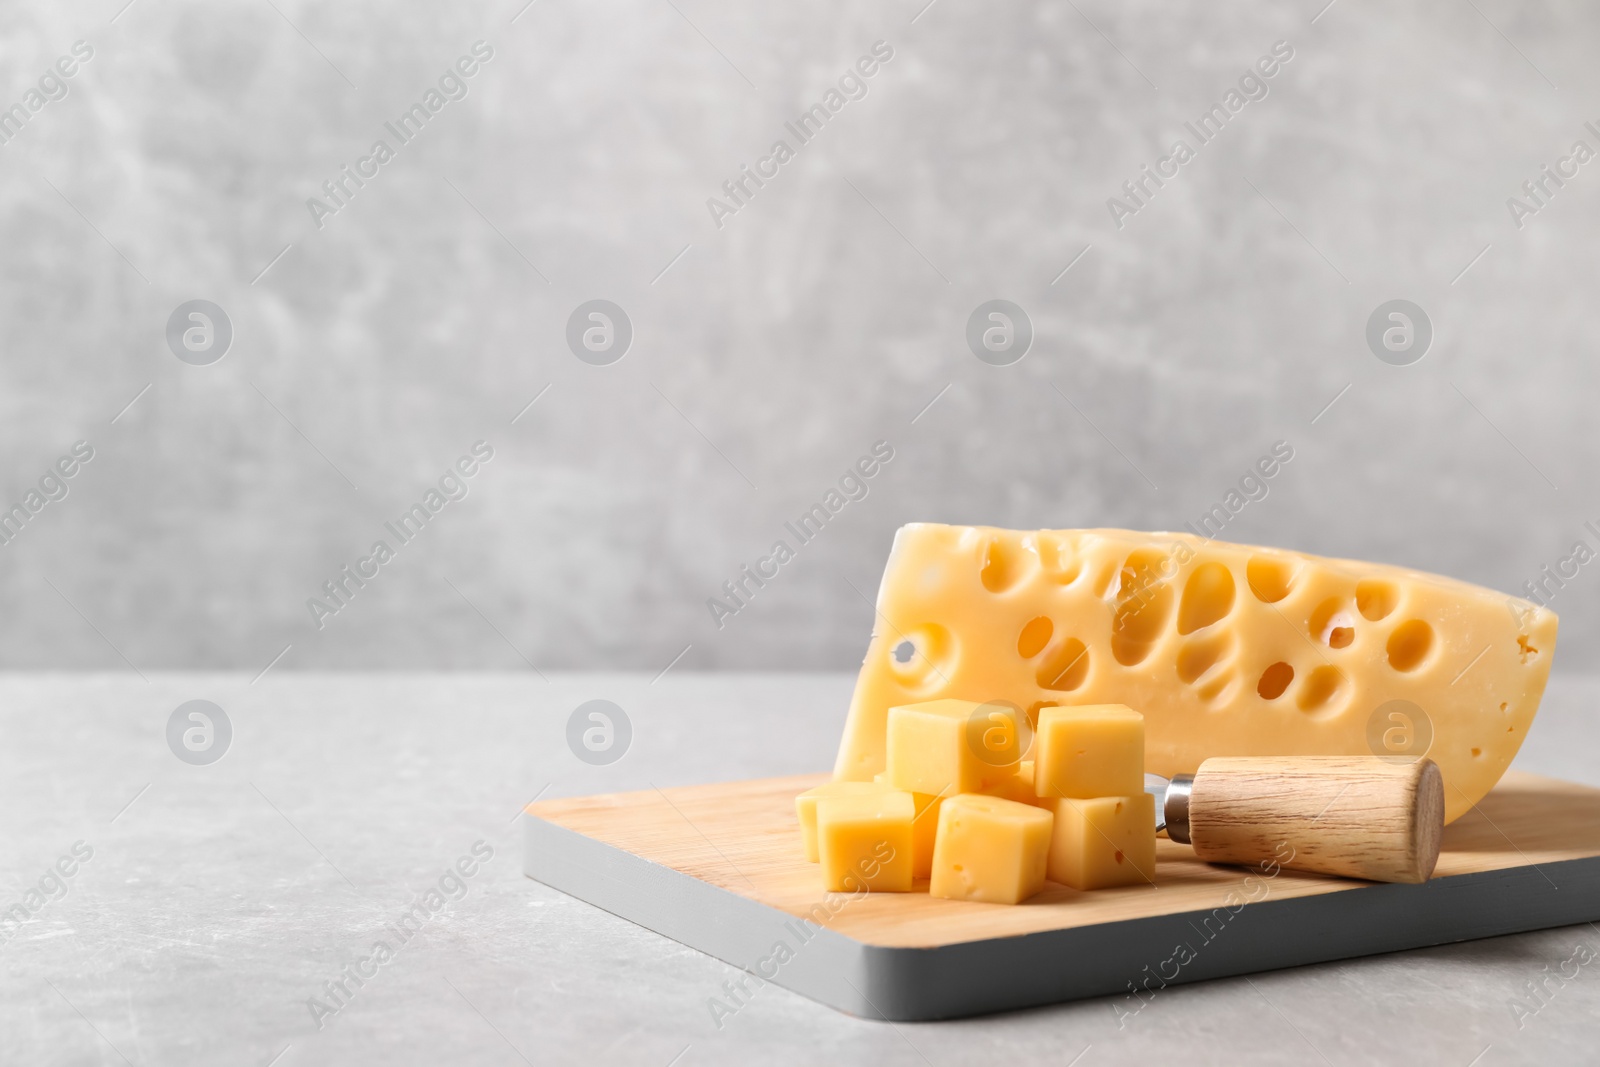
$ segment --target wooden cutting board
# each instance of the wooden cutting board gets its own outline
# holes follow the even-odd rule
[[[1122,994],[1122,1011],[1134,1011],[1162,986],[1600,919],[1600,789],[1512,772],[1472,811],[1447,828],[1435,877],[1424,885],[1385,885],[1280,871],[1275,874],[1199,863],[1186,846],[1159,840],[1155,885],[1083,892],[1050,883],[1042,893],[1017,907],[950,901],[919,894],[825,894],[818,871],[802,854],[793,797],[829,776],[812,775],[546,801],[527,807],[525,872],[535,879],[750,972],[748,990],[767,980],[852,1014],[897,1020],[959,1017],[1092,996]]]

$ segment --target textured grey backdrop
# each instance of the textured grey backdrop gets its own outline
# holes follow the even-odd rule
[[[871,2],[738,6],[701,1],[429,3],[102,1],[8,6],[0,16],[0,107],[20,102],[26,122],[0,148],[0,501],[9,508],[79,439],[95,455],[0,553],[0,666],[57,668],[314,667],[642,668],[687,667],[842,668],[857,662],[871,625],[870,596],[895,526],[914,519],[1033,526],[1177,527],[1215,503],[1276,440],[1295,457],[1223,536],[1417,565],[1512,590],[1566,555],[1599,512],[1590,331],[1600,164],[1584,165],[1518,227],[1506,200],[1594,134],[1598,14],[1581,4],[1308,2],[1273,4]],[[746,608],[716,628],[705,602],[880,439],[895,457]],[[318,630],[306,601],[373,542],[478,440],[494,449],[468,487]],[[1368,314],[1393,297],[1421,304],[1436,332],[1425,359],[1403,368],[1379,362],[1363,340]],[[978,361],[963,338],[971,310],[994,297],[1019,303],[1037,334],[1025,359],[1004,368]],[[595,297],[623,306],[635,335],[622,361],[593,367],[567,349],[568,315]],[[235,334],[221,362],[193,367],[168,350],[167,317],[192,298],[221,305]],[[1559,668],[1583,667],[1600,629],[1592,575],[1583,570],[1551,603],[1565,618]],[[806,145],[784,129],[881,40],[894,54]],[[1281,40],[1294,54],[1209,144],[1185,130]],[[407,145],[385,130],[481,39],[493,53]],[[1119,228],[1106,202],[1182,137],[1197,153]],[[781,138],[797,153],[719,229],[706,203]],[[337,213],[314,221],[306,202],[383,138],[395,152]],[[81,40],[94,52],[60,85],[46,73]]]

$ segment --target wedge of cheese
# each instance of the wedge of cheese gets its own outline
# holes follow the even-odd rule
[[[1147,770],[1167,776],[1193,772],[1209,756],[1386,754],[1431,757],[1444,772],[1447,820],[1464,814],[1499,780],[1525,737],[1547,681],[1558,627],[1555,614],[1530,602],[1455,580],[1391,566],[1209,541],[1187,534],[1108,530],[1022,531],[912,523],[898,531],[879,592],[875,629],[856,687],[834,773],[839,780],[869,780],[884,767],[888,708],[943,698],[1015,702],[1033,718],[1046,705],[1126,704],[1145,716]]]

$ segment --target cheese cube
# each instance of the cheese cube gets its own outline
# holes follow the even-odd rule
[[[826,783],[806,791],[796,797],[796,810],[801,829],[802,843],[808,862],[818,862],[818,852],[816,834],[816,808],[818,800],[825,796],[858,794],[886,789],[888,787],[875,782],[871,783],[834,781]]]
[[[941,807],[929,891],[933,897],[1004,904],[1017,904],[1043,889],[1051,838],[1052,813],[1044,809],[995,797],[963,794],[946,800]]]
[[[945,796],[978,791],[985,783],[998,782],[1014,773],[1021,754],[1018,743],[1020,710],[1008,705],[949,699],[890,708],[888,721],[886,773],[895,789]]]
[[[818,853],[827,892],[908,892],[912,889],[914,800],[909,792],[875,789],[861,793],[841,793],[819,797],[816,810]]]
[[[1144,723],[1142,715],[1120,704],[1041,708],[1035,750],[1036,792],[1042,797],[1090,798],[1133,795],[1143,790],[1144,760]]]
[[[1155,821],[1154,796],[1142,792],[1127,796],[1113,796],[1090,799],[1066,798],[1054,800],[1054,824],[1048,857],[1048,878],[1081,891],[1125,885],[1153,883],[1155,870]]]

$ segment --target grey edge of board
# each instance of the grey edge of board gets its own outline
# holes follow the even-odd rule
[[[1182,943],[1191,947],[1191,957],[1170,981],[1155,977],[1151,988],[1600,920],[1600,856],[1437,878],[1421,885],[1375,885],[1327,894],[1246,904],[1221,924],[1212,910],[1194,911],[928,948],[872,946],[533,816],[526,815],[524,871],[529,877],[746,971],[771,954],[779,940],[798,951],[767,980],[851,1015],[897,1021],[949,1019],[1127,992],[1151,979]]]

